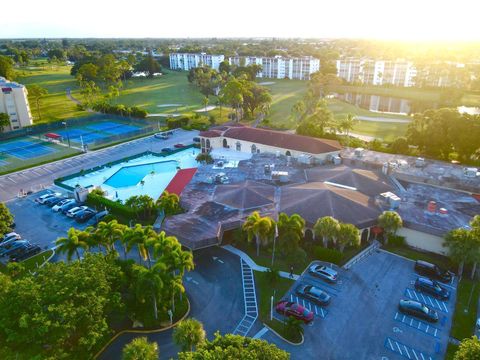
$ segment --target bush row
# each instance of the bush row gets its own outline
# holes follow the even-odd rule
[[[118,202],[116,202],[94,193],[89,193],[87,199],[87,204],[98,209],[102,208],[106,208],[110,213],[129,218],[136,218],[136,213],[134,209],[123,204]]]
[[[147,112],[145,110],[135,106],[129,107],[121,104],[117,105],[113,105],[103,102],[92,105],[92,109],[96,111],[108,114],[112,114],[140,118],[144,118],[147,116]]]
[[[319,260],[332,263],[339,265],[343,257],[343,254],[339,251],[334,249],[326,248],[322,246],[319,245],[314,247],[314,254],[316,259]]]

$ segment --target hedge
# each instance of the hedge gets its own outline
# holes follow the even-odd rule
[[[343,257],[343,255],[340,251],[333,249],[326,248],[322,246],[315,246],[314,249],[314,255],[317,260],[319,260],[332,263],[339,265]]]
[[[388,244],[393,245],[391,246],[396,246],[400,247],[405,245],[406,243],[405,237],[404,236],[396,235],[392,235],[392,234],[388,236]]]
[[[132,208],[120,203],[95,194],[93,193],[89,193],[87,199],[87,204],[93,207],[106,208],[113,214],[115,214],[129,218],[136,218],[138,213]]]

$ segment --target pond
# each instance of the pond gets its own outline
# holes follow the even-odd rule
[[[366,94],[347,92],[348,93],[334,94],[335,98],[373,112],[385,113],[403,115],[408,115],[412,113],[424,111],[428,109],[434,109],[438,108],[438,104],[434,102],[420,100],[416,101],[403,98]],[[462,113],[467,113],[473,115],[480,115],[480,107],[474,107],[460,106],[456,109]]]

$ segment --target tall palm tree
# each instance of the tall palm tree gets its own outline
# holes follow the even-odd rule
[[[169,193],[168,191],[164,191],[161,196],[157,201],[157,206],[164,211],[165,215],[171,215],[177,213],[180,208],[179,201],[179,197],[177,194],[173,193]]]
[[[341,252],[343,253],[345,246],[350,245],[356,246],[360,245],[360,233],[358,229],[352,224],[340,223],[337,238],[337,243]]]
[[[286,213],[280,213],[277,224],[278,228],[278,236],[280,244],[278,245],[283,249],[285,253],[293,253],[297,249],[300,242],[303,237],[303,233],[305,225],[305,220],[301,216],[297,214],[293,214],[289,217]]]
[[[87,249],[87,243],[88,233],[78,230],[74,228],[70,228],[67,233],[67,237],[57,239],[56,242],[57,247],[56,251],[60,253],[67,253],[67,260],[70,261],[74,253],[76,254],[78,260],[80,260],[80,256],[79,251],[80,248]]]
[[[347,114],[345,118],[341,120],[339,126],[343,133],[346,135],[347,139],[347,145],[348,147],[350,131],[354,129],[353,128],[357,122],[358,122],[356,118],[353,114],[349,113],[350,114]]]
[[[254,236],[255,237],[257,249],[257,256],[259,256],[260,245],[265,246],[268,244],[268,239],[274,235],[275,227],[275,222],[269,217],[261,217],[259,213],[255,211],[248,217],[243,225],[243,230],[247,231],[248,239],[250,242]]]
[[[339,221],[330,216],[326,216],[318,219],[314,226],[314,231],[315,237],[322,237],[325,248],[328,244],[329,240],[335,241],[337,235],[340,227]]]
[[[136,224],[134,228],[127,228],[124,235],[127,246],[127,254],[133,247],[137,247],[140,262],[141,261],[147,261],[148,257],[146,243],[146,239],[147,239],[145,235],[144,230],[140,224]]]
[[[96,231],[100,237],[103,244],[106,248],[107,252],[116,251],[114,246],[116,241],[120,241],[124,236],[125,230],[126,230],[126,226],[122,224],[119,224],[117,220],[112,220],[107,223],[102,221],[98,225]]]
[[[142,303],[146,301],[146,299],[150,298],[152,302],[155,319],[158,319],[158,305],[157,301],[162,297],[162,293],[164,290],[165,283],[163,277],[165,273],[165,268],[164,264],[158,262],[152,266],[152,268],[148,269],[143,266],[135,264],[131,267],[135,278],[134,286],[135,286],[134,292],[137,299]]]
[[[206,335],[201,322],[193,318],[189,318],[181,321],[175,328],[173,334],[173,338],[176,344],[184,351],[188,351],[193,352],[194,349],[200,345],[205,342]]]
[[[465,263],[469,262],[472,256],[472,252],[478,253],[479,249],[477,244],[475,244],[472,240],[471,232],[468,230],[463,228],[459,228],[453,230],[446,234],[445,239],[444,246],[448,247],[449,251],[449,257],[455,262],[459,264],[458,275],[461,277],[463,273],[463,268]]]
[[[202,105],[203,103],[205,113],[207,113],[207,106],[209,102],[209,99],[206,95],[202,100]]]

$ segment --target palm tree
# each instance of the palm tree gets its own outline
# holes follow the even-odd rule
[[[154,342],[149,343],[146,337],[141,337],[134,339],[123,348],[122,355],[122,360],[156,360],[159,358],[159,354],[158,343]]]
[[[243,225],[243,230],[247,231],[248,239],[250,242],[254,236],[255,237],[257,249],[257,256],[259,256],[260,245],[266,246],[268,243],[268,239],[273,235],[275,228],[275,222],[269,217],[261,217],[259,213],[255,211],[248,217]]]
[[[378,223],[380,227],[382,227],[387,236],[386,235],[385,243],[388,243],[388,237],[391,235],[395,235],[398,229],[400,229],[403,225],[402,219],[398,213],[394,211],[385,211],[378,217]]]
[[[206,95],[202,100],[202,105],[203,103],[205,113],[207,113],[207,106],[209,102],[209,99]]]
[[[176,344],[181,347],[182,351],[188,351],[193,352],[195,348],[204,343],[205,341],[205,331],[201,322],[193,318],[189,318],[182,321],[177,325],[173,332],[173,338]]]
[[[314,231],[315,237],[322,237],[324,246],[327,247],[329,240],[335,241],[337,235],[340,227],[339,221],[330,216],[326,216],[318,219],[314,226]]]
[[[35,99],[36,106],[39,120],[41,120],[40,103],[40,99],[44,97],[44,96],[48,94],[48,90],[36,84],[34,84],[27,87],[28,93],[29,95]]]
[[[98,225],[96,231],[102,240],[102,243],[106,246],[107,252],[116,251],[114,246],[116,241],[123,239],[126,228],[126,226],[122,224],[119,224],[117,220],[113,220],[107,223],[102,221]],[[126,260],[126,252],[124,252],[125,258]]]
[[[158,306],[157,302],[162,296],[162,292],[164,291],[165,283],[163,277],[166,271],[164,264],[158,262],[149,269],[137,264],[132,265],[132,272],[134,275],[134,290],[137,301],[144,303],[146,299],[151,298],[155,319],[158,319]]]
[[[345,246],[351,245],[356,246],[360,245],[360,233],[358,229],[352,224],[340,223],[340,225],[337,237],[337,243],[341,252],[343,253]]]
[[[349,140],[349,136],[350,132],[358,121],[357,121],[355,116],[353,114],[349,113],[350,114],[347,114],[345,118],[341,120],[339,126],[343,133],[346,135],[347,139],[347,145],[348,147]]]
[[[70,228],[67,233],[67,237],[57,239],[56,244],[57,248],[56,251],[60,253],[67,253],[67,260],[70,261],[74,252],[76,255],[78,260],[80,260],[79,248],[86,249],[87,247],[87,243],[88,233],[78,230],[74,228]]]
[[[146,261],[148,258],[146,243],[146,237],[144,231],[141,224],[137,224],[132,228],[127,228],[124,235],[127,246],[126,248],[127,254],[135,245],[137,248],[140,261]]]
[[[478,243],[472,241],[471,231],[463,228],[459,228],[451,231],[446,234],[445,239],[443,246],[448,247],[449,251],[449,257],[455,262],[459,264],[458,274],[460,278],[463,273],[463,268],[465,263],[470,261],[468,260],[472,258],[472,250],[478,253]]]
[[[168,191],[164,191],[161,196],[157,201],[156,205],[161,209],[163,209],[163,210],[166,215],[170,215],[174,214],[178,212],[180,208],[179,201],[179,197],[177,194],[173,193],[169,193]]]
[[[286,213],[280,213],[277,224],[278,230],[278,234],[279,244],[285,253],[294,253],[298,247],[300,242],[303,237],[303,233],[305,225],[305,220],[301,216],[297,214],[293,214],[289,217]]]

